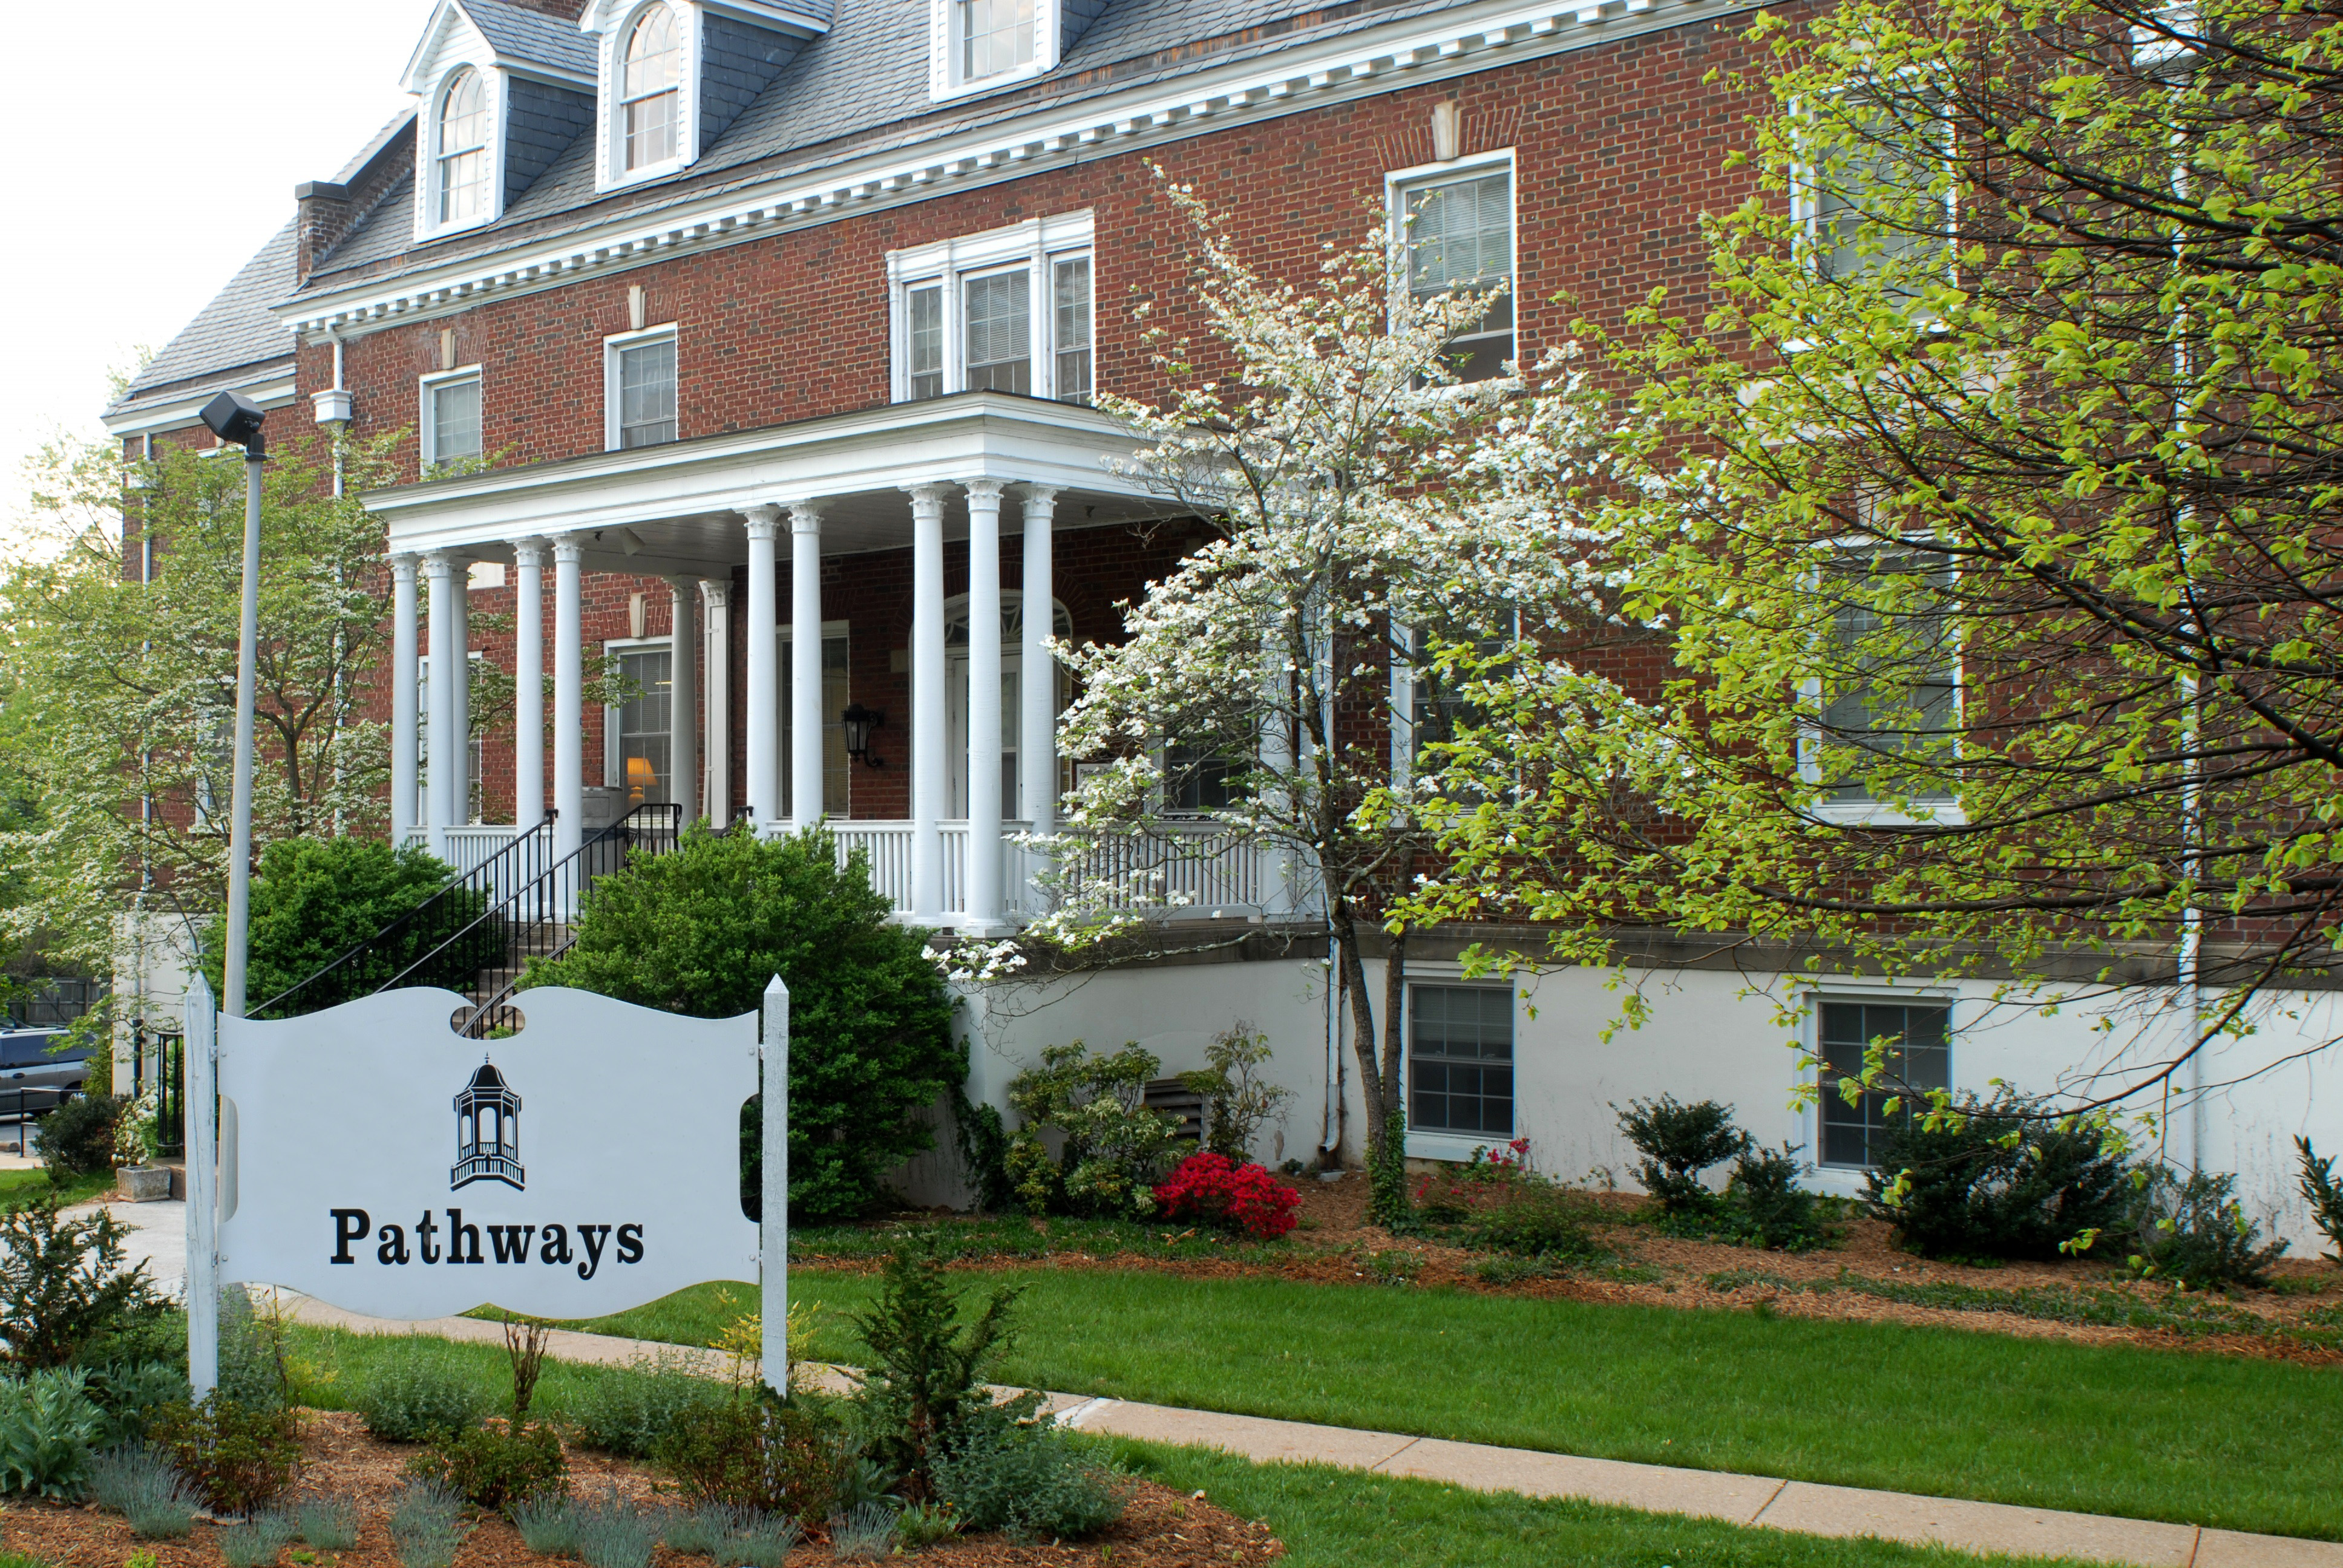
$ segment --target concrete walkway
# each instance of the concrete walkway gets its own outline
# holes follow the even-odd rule
[[[1051,1394],[1049,1407],[1071,1429],[1169,1444],[1212,1447],[1259,1462],[1311,1462],[1536,1498],[1564,1498],[1831,1537],[1869,1536],[1970,1551],[2163,1568],[2343,1568],[2343,1544],[2047,1510],[1584,1457],[1065,1394]],[[576,1363],[628,1365],[651,1356],[703,1376],[727,1376],[731,1360],[717,1351],[555,1330],[548,1353]],[[297,1321],[367,1333],[408,1334],[502,1345],[500,1324],[461,1317],[407,1322],[366,1317],[287,1292],[287,1308]],[[855,1382],[845,1369],[822,1367],[818,1381],[839,1392]]]

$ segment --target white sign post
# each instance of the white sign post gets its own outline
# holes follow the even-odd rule
[[[450,990],[395,990],[287,1021],[217,1018],[199,981],[186,1010],[190,1372],[198,1398],[216,1384],[217,1289],[223,1282],[278,1285],[359,1313],[407,1321],[451,1314],[489,1302],[527,1315],[567,1320],[620,1312],[693,1284],[762,1271],[769,1365],[786,1369],[787,990],[774,979],[763,1016],[698,1020],[565,988],[538,988],[516,999],[525,1025],[514,1035],[483,1042],[455,1034],[450,1020],[470,1004]],[[739,1131],[741,1106],[757,1090],[760,1061],[767,1067],[763,1238],[739,1206]]]
[[[761,1362],[766,1382],[785,1397],[789,1392],[787,1326],[788,1118],[789,992],[777,973],[769,981],[763,1000],[760,1157],[762,1236],[760,1285]]]

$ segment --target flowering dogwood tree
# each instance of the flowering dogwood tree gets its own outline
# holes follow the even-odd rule
[[[1369,1117],[1370,1156],[1395,1171],[1402,1125],[1400,1003],[1410,927],[1395,911],[1429,842],[1412,772],[1419,718],[1442,712],[1439,668],[1427,652],[1441,639],[1512,639],[1508,577],[1526,558],[1523,537],[1494,541],[1423,500],[1522,383],[1513,377],[1460,386],[1443,360],[1449,342],[1485,317],[1493,294],[1464,289],[1420,302],[1396,285],[1403,245],[1379,229],[1356,247],[1329,246],[1311,288],[1262,276],[1187,188],[1166,187],[1196,238],[1196,300],[1212,340],[1201,355],[1159,333],[1157,363],[1177,392],[1161,406],[1102,397],[1143,438],[1131,468],[1176,507],[1213,521],[1220,534],[1125,612],[1124,642],[1059,648],[1080,683],[1061,730],[1066,755],[1111,761],[1088,776],[1070,806],[1056,910],[1033,934],[1078,949],[1125,931],[1158,894],[1148,871],[1180,853],[1179,829],[1201,819],[1282,855],[1324,914],[1353,1020],[1352,1045]],[[1541,405],[1554,453],[1588,434],[1575,381]],[[1380,1014],[1366,984],[1366,940],[1382,926],[1388,960]],[[1539,572],[1567,570],[1555,551],[1534,551]],[[1123,854],[1085,855],[1101,837],[1121,839]],[[1084,875],[1103,859],[1116,874]]]

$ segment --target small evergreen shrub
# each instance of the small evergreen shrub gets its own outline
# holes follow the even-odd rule
[[[658,1467],[673,1480],[683,1495],[698,1503],[727,1504],[761,1514],[812,1523],[826,1519],[837,1507],[841,1480],[859,1455],[830,1401],[799,1391],[787,1405],[750,1398],[718,1405],[696,1420],[677,1424],[661,1442],[653,1457]]]
[[[1816,1194],[1799,1187],[1798,1181],[1808,1170],[1796,1160],[1797,1148],[1786,1144],[1779,1151],[1760,1147],[1743,1152],[1737,1159],[1725,1195],[1724,1211],[1748,1239],[1770,1250],[1795,1252],[1812,1250],[1826,1239]]]
[[[86,1093],[65,1100],[38,1121],[35,1144],[52,1184],[63,1186],[77,1176],[104,1172],[113,1169],[116,1124],[127,1101],[107,1093]]]
[[[266,1314],[255,1312],[249,1293],[239,1284],[221,1288],[217,1322],[218,1350],[217,1389],[223,1395],[248,1412],[273,1412],[284,1411],[290,1402],[291,1390],[281,1317],[273,1310]]]
[[[1091,1217],[1146,1217],[1154,1211],[1152,1187],[1193,1144],[1179,1136],[1180,1120],[1145,1105],[1145,1088],[1160,1070],[1160,1060],[1132,1042],[1118,1052],[1093,1056],[1080,1040],[1042,1050],[1040,1064],[1011,1080],[1007,1098],[1022,1121],[1005,1154],[1006,1172],[1021,1205],[1031,1213],[1065,1212]],[[1057,1128],[1064,1138],[1061,1153],[1053,1160],[1041,1136],[1045,1128]]]
[[[515,1422],[498,1417],[469,1429],[435,1433],[426,1452],[409,1462],[410,1473],[440,1486],[478,1507],[499,1511],[511,1503],[544,1495],[558,1495],[568,1490],[568,1466],[558,1433],[548,1423]]]
[[[432,897],[455,876],[454,868],[432,857],[419,844],[397,847],[370,837],[298,837],[276,839],[264,849],[251,883],[246,994],[256,1010]],[[305,990],[280,1010],[256,1011],[255,1017],[279,1017],[317,1011],[375,990],[410,967],[429,950],[430,933],[417,929],[405,940],[395,938]],[[409,983],[445,984],[467,980],[488,961],[504,939],[490,922],[480,930],[478,940],[442,955]],[[221,994],[224,931],[216,921],[201,960],[216,995]],[[478,895],[469,895],[467,920],[486,906]],[[465,922],[456,920],[437,929],[450,931]]]
[[[544,1556],[575,1557],[579,1550],[574,1505],[564,1496],[548,1493],[522,1500],[508,1508],[508,1515],[529,1552]]]
[[[614,1490],[598,1499],[572,1503],[572,1512],[579,1557],[591,1568],[649,1568],[660,1532],[659,1522],[619,1497]]]
[[[417,1481],[402,1490],[389,1517],[389,1532],[395,1551],[403,1568],[449,1568],[466,1535],[460,1500],[433,1483]]]
[[[1643,1157],[1634,1168],[1639,1180],[1664,1214],[1705,1211],[1717,1199],[1699,1179],[1703,1171],[1749,1151],[1755,1141],[1733,1124],[1734,1108],[1711,1100],[1684,1105],[1667,1094],[1653,1101],[1634,1100],[1624,1112],[1614,1104],[1620,1130]]]
[[[946,1287],[943,1267],[930,1238],[914,1235],[900,1243],[887,1264],[871,1309],[849,1318],[869,1350],[859,1417],[870,1435],[869,1456],[903,1480],[909,1501],[925,1501],[932,1493],[931,1465],[971,1412],[992,1407],[983,1373],[1010,1343],[1010,1315],[1020,1292],[996,1289],[982,1310],[963,1325],[960,1302]]]
[[[933,1472],[935,1497],[966,1532],[1000,1531],[1021,1542],[1081,1539],[1120,1519],[1127,1503],[1129,1482],[1087,1460],[1054,1423],[1031,1418],[1031,1397],[1004,1406],[990,1406],[970,1419],[957,1437],[951,1451],[936,1461]]]
[[[297,1421],[291,1410],[248,1411],[216,1390],[196,1405],[180,1403],[161,1407],[151,1420],[148,1433],[216,1512],[244,1514],[273,1503],[291,1489],[299,1455]]]
[[[0,1492],[45,1497],[78,1498],[85,1488],[93,1448],[107,1428],[105,1415],[85,1392],[85,1375],[77,1368],[49,1368],[0,1383]]]
[[[650,1458],[672,1432],[702,1422],[727,1401],[723,1387],[686,1371],[676,1359],[645,1357],[633,1364],[629,1377],[598,1379],[571,1402],[568,1412],[578,1441],[588,1447],[626,1458]]]
[[[1272,1178],[1259,1163],[1236,1164],[1222,1153],[1207,1151],[1192,1154],[1180,1163],[1163,1184],[1154,1189],[1154,1199],[1164,1219],[1174,1223],[1194,1222],[1236,1231],[1258,1240],[1275,1240],[1292,1231],[1297,1221],[1301,1196],[1292,1188]]]
[[[2283,1239],[2263,1246],[2258,1231],[2234,1196],[2235,1174],[2192,1171],[2179,1181],[2158,1170],[2142,1191],[2136,1211],[2133,1250],[2127,1261],[2140,1277],[2168,1279],[2190,1290],[2267,1284],[2269,1268],[2288,1248]]]
[[[1477,1250],[1522,1258],[1582,1258],[1598,1251],[1587,1226],[1592,1206],[1584,1196],[1540,1177],[1527,1168],[1527,1139],[1517,1139],[1496,1149],[1476,1148],[1469,1161],[1420,1180],[1411,1198],[1418,1226]]]
[[[2052,1117],[2035,1102],[2005,1092],[1986,1102],[1967,1096],[1936,1127],[1917,1114],[1899,1119],[1887,1135],[1877,1169],[1867,1177],[1872,1211],[1896,1226],[1905,1245],[1926,1257],[2054,1260],[2093,1235],[2123,1226],[2137,1202],[2130,1162],[2104,1130]]]
[[[125,1268],[124,1242],[129,1230],[102,1208],[87,1218],[64,1216],[54,1194],[46,1194],[0,1215],[0,1340],[5,1340],[8,1362],[19,1368],[44,1369],[79,1362],[87,1351],[131,1324],[157,1316],[162,1305],[143,1264]]]
[[[818,829],[778,840],[689,828],[674,854],[631,859],[623,869],[598,879],[585,896],[572,946],[555,960],[531,960],[526,985],[566,985],[689,1016],[722,1019],[757,1010],[769,980],[778,972],[789,988],[793,1041],[789,1056],[790,1220],[800,1222],[856,1216],[883,1201],[885,1174],[934,1143],[921,1114],[968,1075],[966,1050],[950,1038],[951,1000],[918,930],[894,923],[890,900],[874,890],[860,858],[840,866],[833,838]],[[744,1192],[755,1215],[758,1119],[744,1125]]]
[[[269,1513],[226,1523],[216,1533],[216,1540],[229,1568],[268,1568],[297,1533],[295,1522],[284,1514]]]
[[[490,1398],[444,1354],[419,1351],[383,1362],[361,1387],[356,1403],[369,1433],[387,1442],[422,1442],[442,1434],[465,1431],[478,1425],[488,1414]]]
[[[2298,1136],[2296,1141],[2300,1164],[2299,1189],[2310,1210],[2314,1223],[2337,1251],[2329,1255],[2333,1261],[2343,1262],[2343,1185],[2334,1175],[2334,1158],[2318,1156],[2308,1137]]]
[[[295,1516],[298,1538],[307,1545],[323,1551],[342,1552],[356,1547],[361,1524],[357,1504],[348,1497],[311,1494],[300,1499]]]

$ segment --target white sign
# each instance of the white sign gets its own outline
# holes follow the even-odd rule
[[[740,1109],[759,1088],[759,1015],[698,1020],[565,988],[541,988],[516,997],[526,1025],[513,1037],[484,1041],[456,1035],[450,1020],[470,1004],[451,990],[395,990],[287,1021],[219,1019],[217,1083],[220,1107],[216,1249],[219,1281],[278,1285],[357,1312],[402,1320],[447,1315],[490,1302],[528,1315],[571,1319],[623,1312],[701,1281],[757,1279],[761,1239],[739,1204]]]

